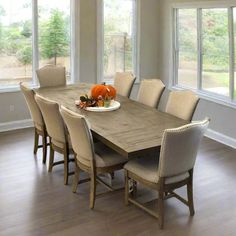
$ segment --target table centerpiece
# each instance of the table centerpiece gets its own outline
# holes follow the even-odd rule
[[[87,94],[80,96],[80,100],[76,101],[75,103],[80,109],[84,109],[90,111],[110,111],[118,109],[120,107],[120,103],[116,101],[115,102],[116,94],[116,90],[113,86],[104,84],[99,84],[92,87],[90,92],[90,96]]]

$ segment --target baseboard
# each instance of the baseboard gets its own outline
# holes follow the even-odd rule
[[[211,129],[208,129],[205,135],[205,136],[218,142],[224,144],[233,148],[236,149],[236,139],[233,138],[218,132]]]
[[[13,130],[22,129],[26,128],[33,127],[33,121],[30,119],[25,119],[27,120],[23,120],[8,122],[0,123],[0,132],[10,131]]]

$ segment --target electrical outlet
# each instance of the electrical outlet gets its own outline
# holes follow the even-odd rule
[[[14,105],[10,105],[10,112],[14,112],[15,108],[15,106]]]

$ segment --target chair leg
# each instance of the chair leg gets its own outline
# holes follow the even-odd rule
[[[68,185],[69,168],[69,154],[66,148],[64,150],[64,185]]]
[[[54,161],[54,150],[52,146],[52,144],[50,144],[50,154],[49,167],[48,172],[52,172],[53,165]]]
[[[160,229],[163,229],[164,225],[164,192],[161,190],[159,190],[158,195],[158,215],[159,225]]]
[[[110,174],[112,181],[115,177],[115,172],[113,172],[111,173]]]
[[[75,172],[73,181],[73,185],[72,189],[73,193],[76,193],[77,187],[78,187],[79,179],[80,170],[78,166],[75,164],[76,165],[75,168]]]
[[[35,128],[34,141],[34,154],[36,154],[38,150],[38,147],[39,135],[36,130]]]
[[[188,201],[190,214],[192,217],[195,213],[193,199],[193,188],[192,181],[190,181],[187,185],[187,191]]]
[[[123,171],[125,172],[125,205],[127,206],[129,203],[128,199],[129,197],[129,186],[128,171],[127,170]]]
[[[47,163],[46,162],[47,156],[47,138],[46,134],[43,134],[42,138],[43,144],[43,164]]]
[[[132,189],[133,187],[132,195],[134,198],[137,194],[137,181],[133,180],[132,183]]]
[[[93,173],[91,173],[91,177],[90,188],[90,209],[93,209],[95,204],[96,190],[96,175]]]

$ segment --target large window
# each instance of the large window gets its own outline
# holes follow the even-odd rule
[[[34,71],[42,66],[50,64],[57,65],[61,65],[66,67],[68,80],[70,77],[70,54],[71,28],[70,24],[71,20],[70,9],[70,0],[49,0],[16,0],[0,0],[0,88],[18,85],[20,81],[29,82],[33,84],[37,83],[35,77]]]
[[[174,9],[175,40],[174,55],[174,78],[173,82],[174,86],[192,89],[208,96],[222,100],[232,102],[235,100],[236,96],[236,73],[235,58],[234,60],[236,49],[236,9],[233,7],[228,7],[200,8],[178,8]]]
[[[115,73],[118,72],[130,71],[136,74],[136,26],[137,22],[136,15],[136,0],[102,0],[102,20],[101,18],[102,26],[102,32],[103,32],[101,45],[98,46],[102,49],[101,55],[102,59],[98,60],[99,65],[101,68],[101,72],[99,76],[102,77],[101,79],[106,82],[112,82]]]
[[[197,22],[197,18],[196,11],[192,9],[184,9],[179,11],[178,20],[179,20],[178,29],[178,42],[179,48],[178,54],[179,58],[178,69],[178,83],[188,86],[188,87],[197,88]]]
[[[0,87],[17,84],[22,80],[27,81],[31,81],[32,75],[32,11],[32,7],[31,0],[27,0],[15,1],[11,0],[7,1],[3,0],[0,0]]]

